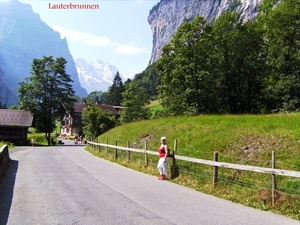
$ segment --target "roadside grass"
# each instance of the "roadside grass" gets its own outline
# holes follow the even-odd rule
[[[27,141],[26,145],[29,146],[31,145],[31,139],[34,138],[35,142],[35,146],[48,146],[48,144],[47,140],[45,136],[45,133],[36,133],[36,132],[35,128],[30,127],[27,136]],[[54,134],[59,134],[60,132],[60,123],[58,120],[57,125],[54,131],[55,133],[51,134],[51,137],[56,138],[56,135]],[[10,150],[14,148],[15,146],[13,143],[0,141],[0,147],[4,145],[4,144],[8,145],[9,149]]]
[[[14,144],[9,142],[0,141],[0,147],[4,146],[2,145],[7,145],[10,151],[11,150],[14,148]]]
[[[272,151],[276,151],[276,169],[282,169],[300,171],[299,147],[300,143],[300,112],[292,114],[256,115],[203,115],[191,117],[173,117],[134,122],[114,128],[98,137],[98,141],[104,143],[115,144],[117,139],[118,146],[125,146],[129,143],[130,147],[144,149],[145,141],[147,141],[147,149],[156,151],[160,144],[160,136],[166,136],[169,147],[173,150],[174,142],[177,139],[177,155],[212,160],[214,151],[219,152],[219,161],[231,163],[272,168],[271,159]],[[219,168],[219,178],[217,186],[212,186],[212,167],[177,160],[177,175],[169,181],[206,193],[238,203],[263,210],[270,211],[300,220],[300,182],[299,178],[276,176],[277,181],[276,204],[272,207],[271,194],[271,175],[251,172]],[[114,159],[114,149],[97,151],[88,148],[91,153],[131,168],[153,175],[158,175],[156,167],[157,156],[149,156],[149,164],[146,168],[144,161],[144,155],[139,153],[131,154],[131,160],[127,163],[126,152],[118,151],[118,160]]]
[[[61,135],[61,129],[60,131],[61,126],[61,122],[58,118],[56,121],[56,124],[55,133],[59,135],[60,133]]]
[[[27,141],[26,145],[29,146],[31,145],[31,139],[34,138],[35,142],[35,146],[48,146],[48,142],[47,141],[44,133],[28,133],[27,137]],[[8,145],[9,150],[10,150],[14,149],[15,145],[13,143],[0,141],[0,147],[1,147],[6,144],[7,145]],[[52,135],[53,138],[55,138],[55,135]]]
[[[27,145],[31,145],[31,139],[34,138],[35,142],[34,146],[48,146],[48,143],[46,138],[45,133],[28,133],[27,140]],[[53,134],[51,134],[51,137],[55,138],[57,137]]]

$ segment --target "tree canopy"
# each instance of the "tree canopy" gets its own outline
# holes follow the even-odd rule
[[[104,104],[105,100],[104,99],[104,93],[101,91],[94,91],[90,93],[89,93],[87,97],[83,99],[85,100],[84,101],[88,104]]]
[[[105,112],[96,104],[91,104],[83,110],[82,117],[84,125],[83,130],[84,133],[86,138],[95,138],[106,131],[107,131],[115,126],[115,119],[113,115],[110,115]]]
[[[29,110],[34,113],[36,123],[36,127],[39,132],[45,133],[49,145],[51,144],[50,135],[56,126],[55,119],[61,116],[64,111],[62,104],[66,105],[72,105],[75,101],[74,91],[71,84],[73,82],[68,74],[66,74],[65,69],[67,61],[62,57],[54,59],[52,56],[46,57],[45,56],[41,59],[33,59],[31,66],[31,76],[26,78],[21,82],[19,84],[19,95],[18,93],[20,109]]]
[[[155,68],[155,64],[157,63],[152,63],[154,64],[149,65],[144,71],[140,73],[135,75],[133,81],[131,82],[135,82],[137,83],[139,87],[141,87],[145,88],[148,94],[151,98],[152,99],[157,99],[158,95],[157,88],[158,85],[160,85],[160,78],[157,73]],[[123,84],[126,85],[126,82]]]
[[[120,121],[121,119],[121,123],[126,123],[137,120],[149,119],[151,115],[149,108],[145,108],[150,102],[150,98],[145,88],[141,87],[140,87],[135,83],[130,83],[126,89],[123,93],[123,101],[122,106],[126,107],[120,111],[121,116]]]
[[[157,63],[156,67],[160,77],[161,77],[161,85],[159,86],[160,98],[164,106],[172,113],[178,115],[186,114],[188,112],[198,114],[201,112],[206,111],[205,105],[209,104],[208,99],[212,85],[209,70],[210,62],[209,57],[210,33],[211,27],[206,22],[203,17],[197,17],[193,22],[185,22],[178,30],[169,44],[164,47],[161,59]]]
[[[283,110],[288,111],[300,110],[300,78],[299,73],[300,61],[300,5],[298,0],[283,0],[279,1],[265,0],[260,7],[258,19],[254,21],[245,21],[238,13],[227,11],[210,24],[207,24],[203,17],[196,17],[193,21],[183,23],[176,32],[169,44],[164,47],[161,58],[155,66],[162,83],[158,87],[160,100],[170,115],[196,115],[202,113],[229,113],[233,114],[240,113],[266,113]]]
[[[264,32],[265,52],[267,59],[267,65],[270,70],[266,79],[266,96],[268,96],[266,103],[269,110],[280,111],[278,110],[290,111],[299,110],[300,106],[300,35],[300,7],[299,0],[265,0],[260,7],[260,12],[258,19]]]
[[[104,96],[105,98],[106,104],[114,105],[116,106],[120,106],[122,101],[122,93],[124,90],[124,86],[120,75],[119,72],[117,72],[114,78],[113,83],[111,87],[109,87],[109,89],[107,93],[108,94]]]
[[[212,23],[212,34],[213,44],[211,49],[213,50],[208,57],[212,58],[210,71],[214,74],[214,79],[218,85],[217,86],[218,93],[216,97],[218,101],[218,111],[228,113],[260,113],[263,109],[261,99],[262,89],[265,73],[265,59],[262,54],[263,46],[263,38],[262,33],[257,24],[250,21],[246,22],[242,21],[238,14],[234,12],[226,12]]]

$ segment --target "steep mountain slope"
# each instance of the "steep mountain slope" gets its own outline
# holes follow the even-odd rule
[[[4,80],[4,76],[2,71],[0,67],[0,70],[0,101],[0,108],[6,108],[9,103],[10,103],[9,100],[12,101],[17,101],[17,100],[16,96],[14,99],[13,97],[10,92],[10,91],[7,86],[6,82]]]
[[[151,64],[156,61],[160,58],[163,46],[170,42],[173,35],[176,31],[179,26],[185,21],[191,21],[198,15],[202,16],[209,22],[213,21],[217,17],[221,15],[225,11],[232,10],[236,10],[241,13],[245,20],[250,20],[254,19],[257,11],[257,7],[262,0],[192,0],[162,0],[152,8],[148,17],[148,21],[151,27],[152,32],[153,36],[153,42],[151,58],[149,62]]]
[[[55,31],[44,22],[40,18],[39,14],[34,13],[31,6],[14,0],[11,0],[7,2],[0,2],[0,66],[4,75],[3,79],[11,93],[10,104],[17,104],[16,99],[18,86],[18,83],[26,77],[30,76],[31,61],[35,58],[42,58],[43,56],[64,57],[67,61],[66,71],[74,82],[72,84],[77,95],[82,96],[86,96],[87,92],[80,84],[74,62],[69,50],[66,39],[61,39],[59,33]]]

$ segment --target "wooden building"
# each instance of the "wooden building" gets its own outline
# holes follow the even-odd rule
[[[17,144],[26,144],[27,140],[28,128],[33,126],[34,117],[32,113],[29,111],[20,110],[16,110],[0,109],[0,140],[7,141]]]
[[[73,109],[73,113],[66,110],[66,112],[61,122],[61,136],[67,137],[73,135],[77,134],[81,135],[82,133],[83,127],[84,125],[82,121],[82,113],[84,108],[88,107],[88,104],[82,103],[74,103]],[[99,104],[98,107],[110,114],[114,115],[118,118],[120,116],[119,111],[113,106],[109,105]]]

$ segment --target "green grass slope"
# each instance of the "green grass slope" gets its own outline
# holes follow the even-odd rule
[[[166,136],[168,144],[172,150],[175,138],[177,142],[177,154],[197,158],[212,160],[214,151],[219,152],[219,161],[246,165],[250,165],[271,168],[272,151],[276,152],[276,168],[281,169],[300,171],[300,122],[300,113],[292,114],[256,115],[206,115],[190,117],[175,117],[135,122],[117,127],[98,137],[98,141],[105,143],[107,139],[110,145],[117,141],[119,146],[126,146],[129,141],[134,148],[144,148],[144,142],[147,141],[147,149],[156,151],[160,144],[160,136]],[[207,193],[249,206],[282,214],[296,219],[300,219],[300,190],[299,192],[300,182],[298,178],[276,176],[277,183],[276,201],[274,207],[271,203],[271,175],[261,174],[251,172],[226,169],[219,169],[219,182],[216,188],[212,186],[212,167],[177,161],[179,175],[170,181]],[[150,166],[153,170],[139,170],[153,174],[157,173],[154,160]]]
[[[219,116],[174,117],[134,122],[117,127],[100,136],[99,140],[104,141],[107,139],[113,141],[118,140],[119,145],[125,146],[129,140],[132,143],[139,143],[144,140],[148,140],[148,149],[156,151],[160,142],[160,136],[167,136],[168,144],[172,147],[174,139],[178,140],[178,154],[193,157],[199,157],[215,151],[235,156],[241,154],[241,150],[247,148],[253,148],[253,154],[259,155],[263,157],[265,153],[274,150],[286,159],[289,164],[297,159],[291,157],[291,153],[295,154],[299,153],[300,129],[300,113],[296,114],[265,115]]]

